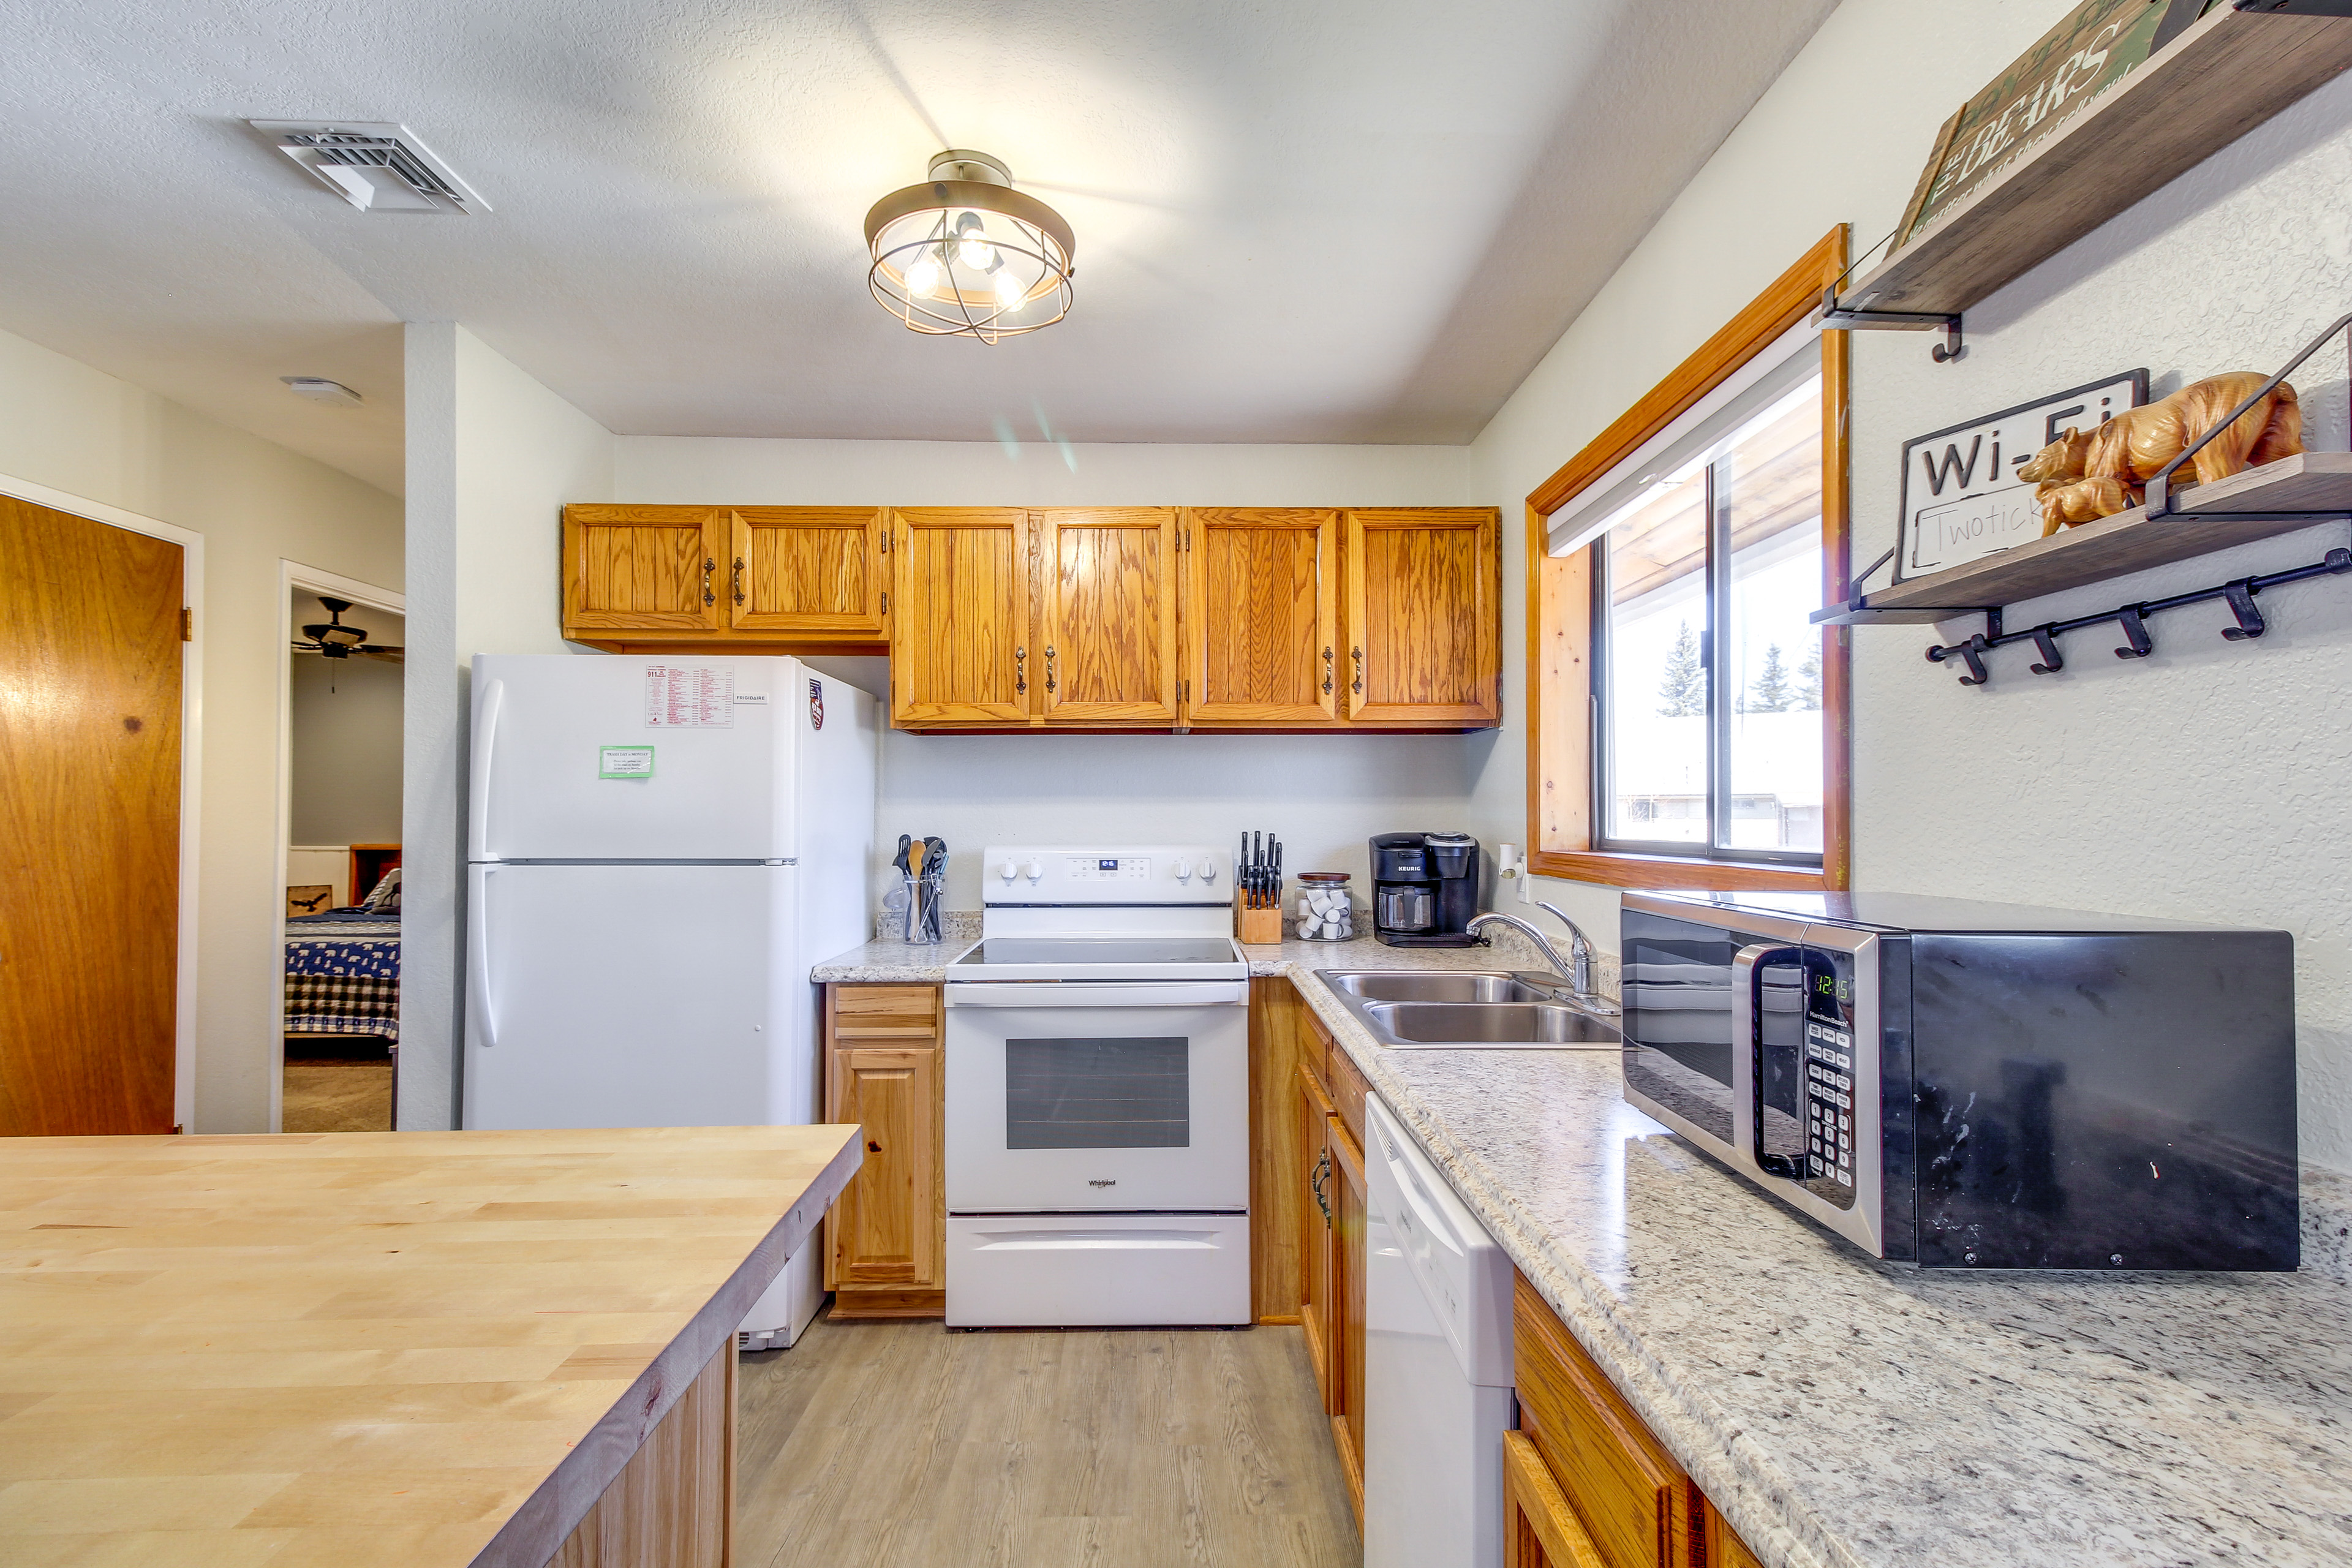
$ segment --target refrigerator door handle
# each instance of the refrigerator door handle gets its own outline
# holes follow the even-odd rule
[[[467,915],[467,986],[469,1006],[480,1044],[486,1048],[497,1045],[497,1028],[490,981],[488,884],[499,868],[494,865],[477,864],[468,868],[471,885]]]
[[[493,679],[485,691],[478,694],[472,745],[472,761],[468,808],[468,859],[477,861],[498,858],[487,851],[491,773],[499,723],[503,705],[504,681]]]

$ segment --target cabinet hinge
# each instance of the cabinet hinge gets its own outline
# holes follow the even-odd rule
[[[888,611],[888,594],[887,590],[880,594],[880,613],[887,615]]]
[[[879,553],[887,555],[890,550],[890,534],[885,531],[880,536],[880,547]]]
[[[181,635],[183,642],[193,642],[193,608],[183,606],[180,611]]]

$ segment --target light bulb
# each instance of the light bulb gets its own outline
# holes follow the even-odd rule
[[[1016,310],[1024,302],[1026,291],[1011,268],[1007,268],[999,272],[994,286],[1001,310],[1009,311]]]
[[[959,216],[954,226],[957,237],[956,258],[968,268],[982,271],[992,270],[997,263],[996,248],[987,239],[982,220],[976,213],[966,212]]]
[[[941,270],[938,263],[927,253],[919,258],[905,272],[905,285],[909,295],[918,297],[928,296],[934,292],[940,281]]]

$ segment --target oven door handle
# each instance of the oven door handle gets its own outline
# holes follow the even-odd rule
[[[1074,982],[950,982],[942,986],[947,1007],[993,1007],[1121,1009],[1213,1005],[1247,1005],[1248,982],[1229,982],[1103,983]]]
[[[1766,1150],[1766,1113],[1761,1067],[1761,1009],[1758,996],[1763,964],[1773,960],[1793,957],[1801,970],[1805,949],[1779,942],[1747,945],[1736,954],[1733,964],[1736,1027],[1732,1057],[1734,1103],[1748,1110],[1748,1154],[1761,1173],[1794,1181],[1802,1181],[1808,1173],[1801,1155],[1796,1160]]]

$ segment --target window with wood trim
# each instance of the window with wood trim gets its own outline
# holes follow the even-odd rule
[[[1849,866],[1846,633],[1811,626],[1808,613],[1846,593],[1845,334],[1811,332],[1803,323],[1845,265],[1845,230],[1832,232],[1597,439],[1528,497],[1530,672],[1529,844],[1537,873],[1622,886],[1791,889],[1845,887]]]

